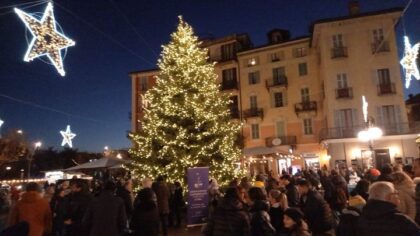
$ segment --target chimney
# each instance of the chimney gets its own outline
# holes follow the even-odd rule
[[[360,8],[359,1],[357,0],[350,0],[349,4],[348,5],[349,15],[352,16],[358,15],[360,12]]]

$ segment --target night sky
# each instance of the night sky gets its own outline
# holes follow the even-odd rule
[[[76,42],[76,46],[68,48],[64,64],[67,76],[61,77],[54,67],[37,59],[29,63],[22,61],[27,48],[24,25],[9,5],[27,3],[32,1],[20,1],[0,0],[0,118],[5,121],[0,131],[3,135],[11,129],[22,129],[29,141],[42,140],[45,146],[59,148],[62,140],[59,130],[65,130],[67,124],[71,125],[72,131],[78,135],[73,141],[74,148],[85,151],[101,151],[106,144],[112,149],[126,148],[131,145],[126,135],[130,128],[129,113],[131,109],[131,82],[127,74],[132,71],[154,68],[162,45],[167,43],[178,22],[177,15],[183,15],[185,20],[192,25],[198,35],[202,37],[220,37],[235,33],[248,33],[256,46],[266,43],[266,33],[273,28],[289,29],[293,37],[308,35],[311,22],[320,19],[347,15],[347,0],[178,0],[65,0],[55,1],[55,17],[67,36]],[[405,29],[412,43],[420,41],[420,1],[414,0],[403,18]],[[410,0],[364,0],[360,2],[362,12],[405,6]],[[46,7],[45,3],[38,6],[22,9],[27,12],[43,12]],[[420,82],[412,80],[412,88],[404,94],[420,92]],[[396,28],[400,36],[404,33],[403,23]],[[399,40],[400,56],[403,49],[401,36]]]

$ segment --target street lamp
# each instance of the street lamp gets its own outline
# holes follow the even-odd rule
[[[23,130],[20,129],[16,131],[18,134],[23,134]]]
[[[5,168],[7,171],[11,170],[11,168],[12,167],[8,166]]]
[[[34,146],[35,148],[32,154],[29,156],[28,161],[28,171],[27,175],[28,179],[30,179],[31,173],[31,164],[33,160],[33,157],[37,150],[42,146],[42,142],[38,141],[34,143]]]

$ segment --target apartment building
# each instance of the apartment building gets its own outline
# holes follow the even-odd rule
[[[284,170],[324,166],[337,167],[341,165],[366,167],[369,161],[379,167],[386,163],[406,163],[419,156],[415,140],[420,129],[413,122],[409,123],[405,106],[395,31],[402,9],[391,9],[375,12],[359,13],[358,6],[353,4],[349,9],[349,16],[320,20],[313,23],[310,36],[291,39],[288,30],[274,29],[267,34],[268,41],[265,45],[254,47],[247,34],[234,34],[219,39],[203,40],[202,46],[208,48],[210,61],[217,61],[216,70],[221,92],[230,93],[232,102],[230,108],[233,119],[243,124],[241,131],[244,157],[242,163],[252,174],[271,171],[280,172]],[[144,92],[154,84],[154,76],[158,73],[157,69],[129,73],[132,80],[132,132],[141,128],[141,122]],[[362,142],[357,139],[357,133],[366,127],[362,112],[362,94],[367,98],[369,120],[383,130],[383,136],[372,142]]]

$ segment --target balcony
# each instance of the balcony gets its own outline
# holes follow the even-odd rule
[[[272,137],[266,138],[266,146],[270,147],[274,146],[285,145],[295,145],[297,144],[297,140],[296,136],[278,136],[276,137]],[[277,144],[273,143],[274,138],[275,139],[279,139],[280,140],[280,144]]]
[[[266,81],[266,85],[267,89],[271,88],[272,87],[279,87],[284,86],[282,87],[287,87],[288,84],[287,77],[288,76],[282,75],[281,76],[267,80]]]
[[[238,83],[236,79],[235,80],[231,80],[222,82],[220,85],[220,89],[221,91],[230,90],[234,90],[238,89]]]
[[[389,42],[387,41],[378,41],[376,42],[375,42],[371,44],[372,54],[383,52],[388,52],[390,51]]]
[[[317,103],[314,101],[310,101],[306,102],[303,102],[295,104],[295,113],[297,114],[305,112],[316,112],[317,110]]]
[[[350,87],[345,87],[347,88],[342,88],[336,89],[336,99],[349,99],[353,98],[352,88]]]
[[[238,110],[237,105],[234,105],[237,107],[230,108],[230,114],[232,119],[239,119],[240,117],[239,108]]]
[[[363,125],[358,126],[348,127],[341,127],[325,128],[320,131],[320,141],[328,139],[356,138],[359,131],[361,131],[367,127]],[[384,136],[394,135],[415,134],[420,133],[420,122],[413,122],[411,123],[405,123],[383,124],[378,124],[377,127],[381,128]]]
[[[395,86],[395,84],[393,83],[386,83],[384,84],[379,84],[378,87],[378,95],[381,96],[381,95],[394,94],[396,93]]]
[[[243,116],[246,120],[248,118],[261,117],[259,118],[263,119],[264,113],[263,114],[263,109],[261,108],[252,108],[250,109],[244,110],[243,112]]]
[[[335,47],[331,49],[331,57],[332,59],[337,58],[343,58],[348,57],[347,48],[348,47]]]

